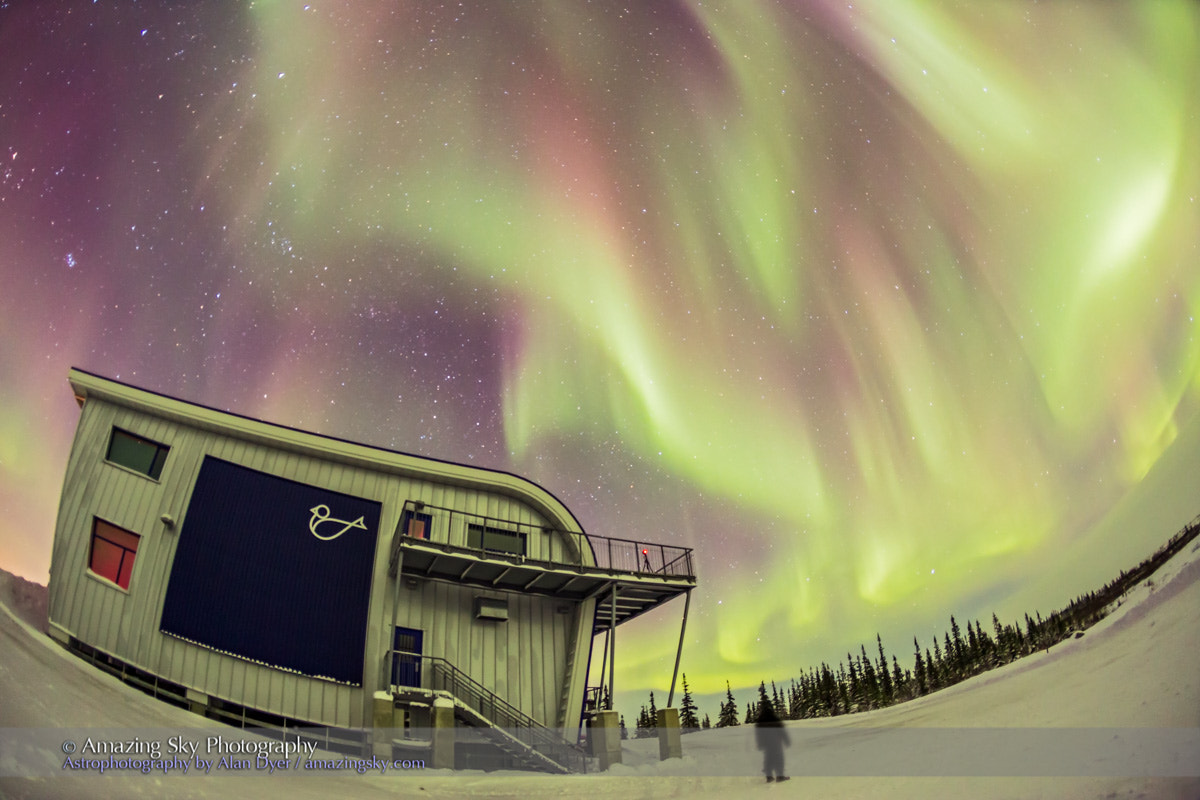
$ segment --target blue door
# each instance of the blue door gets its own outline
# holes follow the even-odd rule
[[[422,655],[423,639],[423,631],[401,627],[395,627],[393,650],[400,651],[393,656],[391,681],[393,685],[402,686],[421,687],[421,660],[418,656]]]

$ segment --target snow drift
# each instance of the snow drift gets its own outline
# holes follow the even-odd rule
[[[1200,544],[1194,542],[1128,594],[1112,614],[1079,637],[929,696],[870,713],[786,723],[792,743],[785,756],[793,780],[780,786],[763,782],[752,730],[745,726],[689,734],[683,738],[684,758],[659,762],[656,739],[626,741],[623,763],[606,773],[574,776],[409,769],[272,770],[254,767],[180,771],[79,771],[64,763],[66,742],[120,738],[243,736],[241,732],[154,700],[64,651],[7,606],[0,615],[0,793],[3,797],[256,796],[288,798],[393,797],[398,792],[429,797],[549,797],[553,796],[730,798],[752,793],[829,798],[888,797],[893,799],[943,797],[1018,798],[1199,798],[1200,786]]]

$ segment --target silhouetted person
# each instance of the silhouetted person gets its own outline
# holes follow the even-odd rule
[[[790,745],[790,740],[781,720],[770,702],[766,701],[762,704],[755,731],[757,748],[763,751],[764,762],[763,771],[768,782],[788,780],[788,776],[784,775],[784,747]]]

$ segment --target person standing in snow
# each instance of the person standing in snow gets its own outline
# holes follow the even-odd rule
[[[790,740],[781,720],[769,700],[763,703],[756,725],[755,735],[757,748],[763,751],[764,762],[763,771],[768,782],[789,780],[784,773],[784,747],[790,745]]]

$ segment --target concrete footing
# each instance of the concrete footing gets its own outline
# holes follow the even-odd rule
[[[397,757],[397,748],[412,757],[424,760],[429,768],[454,769],[456,761],[456,733],[453,701],[445,698],[436,698],[432,707],[423,703],[411,703],[399,708],[390,692],[379,691],[373,698],[373,734],[371,740],[371,751],[376,757],[390,759]]]
[[[432,711],[432,729],[431,762],[430,767],[436,769],[455,769],[455,732],[454,705],[452,701],[440,697],[434,700]]]
[[[209,696],[204,693],[190,689],[186,689],[185,694],[189,710],[194,713],[204,715],[208,708],[209,702]]]
[[[682,758],[681,733],[678,709],[672,708],[657,709],[656,721],[659,746],[660,760],[665,760],[671,758]]]
[[[599,770],[606,770],[611,766],[622,762],[619,712],[614,711],[603,711],[595,714],[589,722],[588,734],[593,756],[599,759]]]
[[[380,758],[392,759],[392,741],[396,728],[396,716],[399,711],[395,706],[392,696],[389,692],[379,691],[374,694],[372,707],[373,727],[371,746],[372,754]]]

